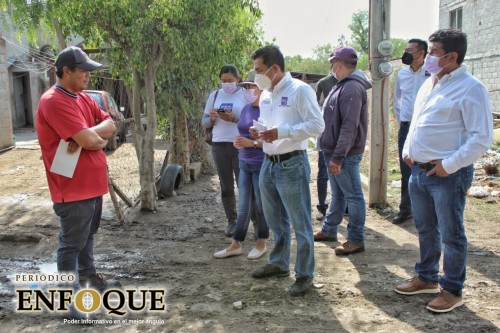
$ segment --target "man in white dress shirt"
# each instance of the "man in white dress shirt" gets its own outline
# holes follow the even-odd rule
[[[267,126],[267,130],[258,131],[251,127],[249,132],[253,137],[257,137],[263,141],[263,150],[266,155],[261,169],[259,182],[265,218],[274,234],[274,248],[270,254],[270,263],[252,273],[253,278],[265,278],[273,276],[284,277],[289,275],[291,236],[291,225],[295,231],[297,250],[295,267],[296,281],[290,289],[290,296],[301,296],[312,286],[314,273],[314,245],[311,215],[310,176],[311,172],[307,154],[308,138],[318,136],[324,129],[324,122],[316,98],[314,90],[307,84],[291,77],[290,73],[285,73],[285,64],[283,55],[277,46],[270,45],[256,50],[252,57],[256,73],[255,82],[263,92],[260,101],[260,122]]]
[[[420,259],[415,266],[416,276],[406,283],[396,287],[395,291],[400,294],[411,295],[425,293],[440,293],[437,297],[426,306],[428,310],[440,313],[450,311],[463,304],[462,291],[466,275],[467,240],[464,228],[464,208],[466,200],[466,193],[473,179],[473,162],[486,152],[492,143],[492,117],[488,92],[484,85],[470,74],[462,63],[467,50],[467,36],[458,30],[447,29],[435,31],[429,38],[429,51],[424,63],[424,68],[432,74],[431,78],[424,82],[416,98],[414,113],[402,154],[406,162],[411,168],[409,191],[411,197],[413,217],[419,236]],[[443,275],[438,275],[442,244],[444,244]]]
[[[400,224],[408,220],[412,217],[411,208],[411,201],[408,190],[408,184],[411,173],[411,169],[404,161],[402,157],[402,151],[409,129],[413,113],[414,105],[417,93],[423,83],[431,74],[423,68],[424,59],[427,53],[428,43],[420,39],[410,39],[402,57],[402,63],[409,67],[404,67],[399,71],[394,83],[393,104],[394,113],[399,126],[398,135],[398,149],[400,165],[401,179],[401,196],[398,215],[393,220],[393,224]]]

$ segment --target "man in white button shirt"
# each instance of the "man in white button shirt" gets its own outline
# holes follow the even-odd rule
[[[252,278],[284,277],[289,275],[291,236],[291,224],[295,232],[297,251],[295,267],[296,281],[290,289],[290,296],[301,296],[312,286],[314,273],[314,245],[311,215],[310,176],[311,170],[307,155],[308,139],[318,135],[324,130],[324,124],[314,91],[309,85],[291,77],[290,73],[285,73],[285,64],[283,55],[278,47],[271,45],[256,50],[252,57],[256,74],[255,83],[263,92],[259,103],[260,111],[259,121],[268,128],[257,132],[256,128],[250,127],[250,135],[263,141],[263,150],[266,155],[260,173],[259,182],[265,218],[274,234],[274,248],[270,254],[269,264],[253,272]]]
[[[417,95],[414,112],[409,132],[402,153],[407,164],[411,166],[411,174],[409,186],[414,220],[419,236],[420,259],[415,266],[416,276],[406,283],[396,287],[395,292],[407,295],[426,293],[440,293],[437,297],[426,306],[428,310],[440,313],[450,311],[463,304],[462,291],[466,275],[467,240],[463,221],[467,190],[471,185],[474,171],[473,162],[486,152],[492,143],[492,117],[488,92],[482,83],[467,72],[466,66],[462,65],[467,50],[467,36],[458,30],[447,29],[435,31],[429,38],[429,51],[423,66],[433,75],[422,86]],[[439,276],[439,264],[441,253],[441,244],[444,244],[443,275]]]
[[[398,150],[400,163],[401,181],[401,196],[399,208],[399,213],[393,220],[393,224],[400,224],[406,221],[412,217],[411,210],[411,200],[408,191],[408,182],[411,174],[411,170],[402,158],[402,151],[408,132],[412,118],[415,99],[418,91],[425,80],[430,77],[430,73],[423,68],[424,59],[427,53],[427,42],[420,39],[410,39],[402,57],[403,64],[410,66],[404,67],[399,71],[394,83],[393,106],[395,116],[399,126],[398,135]]]

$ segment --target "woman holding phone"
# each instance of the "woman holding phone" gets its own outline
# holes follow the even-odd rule
[[[236,208],[235,188],[234,184],[239,175],[239,169],[238,150],[234,145],[234,139],[239,135],[237,124],[239,120],[241,112],[246,103],[244,96],[243,89],[237,85],[241,80],[238,70],[234,65],[227,64],[222,67],[219,74],[221,85],[221,89],[212,92],[208,98],[205,108],[202,120],[203,127],[208,128],[213,127],[212,138],[212,153],[220,182],[221,192],[221,198],[227,220],[227,226],[224,234],[229,237],[233,236],[236,226],[237,213]]]

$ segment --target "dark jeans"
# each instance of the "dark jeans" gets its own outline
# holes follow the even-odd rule
[[[212,153],[220,182],[221,192],[221,197],[223,198],[235,196],[235,190],[234,182],[238,180],[239,174],[239,167],[238,150],[232,142],[212,142]]]
[[[94,234],[96,234],[100,224],[102,209],[102,196],[79,201],[63,203],[54,203],[53,208],[60,221],[61,228],[58,239],[59,243],[57,253],[57,263],[58,271],[62,273],[76,274],[77,270],[79,275],[87,275],[95,272],[93,248],[94,248]]]
[[[402,157],[402,152],[406,138],[407,137],[410,125],[410,122],[401,122],[398,133],[398,144],[399,160],[401,176],[401,199],[399,208],[400,210],[400,214],[404,214],[411,213],[411,201],[408,189],[409,179],[411,175],[411,170],[409,166],[405,163]]]
[[[329,205],[326,203],[327,192],[328,186],[328,172],[324,157],[323,151],[318,151],[318,167],[317,182],[318,202],[317,209],[321,212],[325,212]]]
[[[264,216],[260,191],[259,182],[259,176],[261,168],[261,165],[252,165],[242,161],[239,162],[240,169],[238,185],[238,192],[239,196],[238,201],[238,212],[235,233],[234,231],[233,239],[240,242],[244,242],[252,213],[255,212],[256,216],[256,226],[255,224],[258,239],[267,239],[269,236],[269,229]]]

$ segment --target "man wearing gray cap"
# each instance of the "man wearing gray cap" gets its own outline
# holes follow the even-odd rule
[[[348,207],[349,215],[349,222],[347,228],[347,241],[334,249],[337,255],[348,255],[364,251],[364,227],[366,215],[366,210],[364,196],[362,190],[359,167],[364,152],[367,132],[368,112],[367,92],[372,86],[364,74],[356,69],[358,57],[355,50],[349,47],[343,46],[337,48],[330,60],[332,64],[332,73],[339,80],[325,102],[323,108],[323,115],[325,122],[325,129],[320,140],[320,146],[323,151],[328,168],[332,195],[331,203],[327,214],[323,222],[322,229],[314,234],[315,241],[337,241],[337,229],[343,218],[346,207]]]
[[[88,86],[91,71],[103,66],[92,60],[78,47],[68,47],[59,54],[55,62],[57,83],[42,95],[36,115],[36,128],[41,149],[54,210],[60,221],[61,226],[57,254],[57,264],[59,273],[74,274],[78,273],[80,286],[91,287],[103,291],[108,285],[101,275],[96,273],[93,254],[94,236],[99,227],[102,209],[102,196],[108,192],[108,188],[106,156],[102,150],[115,132],[115,126],[109,115],[100,109],[98,105],[88,96],[81,91]],[[67,160],[77,153],[77,162],[73,172],[57,170],[56,151],[63,149],[62,158]]]

